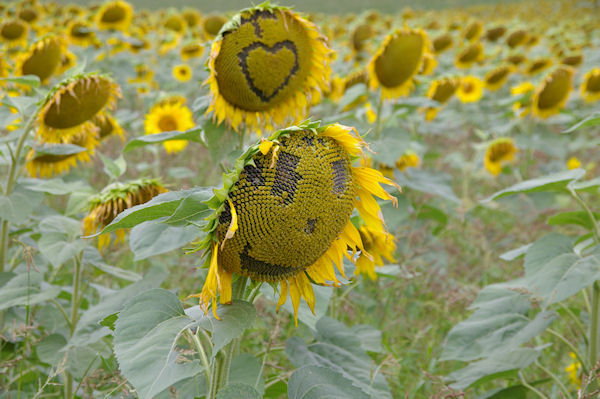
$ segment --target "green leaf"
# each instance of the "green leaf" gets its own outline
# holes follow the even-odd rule
[[[64,358],[65,354],[62,350],[67,344],[67,340],[63,335],[55,333],[47,336],[38,344],[35,347],[38,358],[43,362],[50,365],[56,365]]]
[[[101,338],[111,334],[110,328],[98,324],[107,317],[120,311],[123,307],[126,301],[143,292],[158,287],[163,282],[167,275],[166,271],[156,268],[152,268],[141,280],[120,290],[114,291],[110,291],[110,294],[102,296],[99,303],[91,306],[81,314],[77,326],[71,339],[68,345],[75,346],[79,346],[95,342]]]
[[[24,76],[0,78],[0,81],[4,81],[6,82],[24,85],[26,85],[30,87],[36,88],[40,86],[40,80],[38,76],[36,75],[24,75]]]
[[[506,261],[512,261],[525,254],[527,250],[533,245],[530,243],[506,252],[500,255],[499,258]]]
[[[584,181],[575,181],[570,184],[570,188],[576,191],[580,191],[594,193],[598,193],[600,186],[600,177]]]
[[[352,381],[341,374],[329,368],[315,365],[309,365],[300,368],[293,373],[290,378],[288,384],[288,399],[319,399],[323,398],[356,399],[370,399],[371,397],[358,388],[354,386]]]
[[[46,145],[34,148],[35,152],[35,156],[50,155],[55,156],[72,155],[87,151],[89,150],[86,148],[72,144],[53,144],[49,145]]]
[[[60,292],[60,287],[44,284],[43,288],[41,287],[42,281],[42,274],[33,271],[28,273],[18,274],[11,279],[0,288],[0,310],[7,309],[14,306],[33,305],[47,301],[57,297]]]
[[[240,337],[244,331],[252,326],[256,317],[256,310],[254,305],[244,301],[234,300],[232,304],[228,305],[219,304],[217,311],[220,320],[215,319],[212,313],[205,315],[198,305],[187,309],[185,313],[196,320],[198,326],[208,331],[212,334],[212,339],[213,347],[212,358],[216,355],[218,351],[234,339]]]
[[[176,211],[182,201],[189,196],[201,196],[206,195],[207,189],[202,187],[178,191],[172,191],[158,195],[146,203],[129,208],[122,212],[107,226],[97,235],[111,232],[120,228],[131,228],[146,221],[153,220],[163,217],[170,216]]]
[[[241,383],[231,383],[226,386],[220,389],[217,395],[217,399],[261,399],[262,395],[253,387],[249,385]]]
[[[534,362],[540,355],[542,348],[522,348],[509,351],[501,351],[495,356],[471,363],[465,367],[451,373],[447,377],[450,381],[454,381],[450,386],[455,389],[462,390],[499,378],[515,377],[518,371]]]
[[[448,175],[441,173],[434,174],[423,170],[413,168],[409,168],[402,173],[395,173],[396,182],[402,187],[430,194],[437,196],[455,203],[460,203],[460,200],[453,191],[450,185],[450,179]]]
[[[84,251],[82,260],[84,264],[88,264],[92,266],[105,273],[118,278],[129,281],[134,282],[141,280],[142,276],[130,270],[125,269],[109,265],[104,262],[98,250],[94,247],[87,245]]]
[[[42,193],[29,190],[18,184],[9,196],[0,195],[0,219],[8,220],[10,222],[19,225],[28,220],[29,218],[42,201],[44,196]]]
[[[193,376],[202,372],[203,368],[198,360],[181,361],[176,343],[181,335],[195,323],[193,319],[185,315],[182,305],[176,295],[163,289],[152,289],[141,294],[128,301],[121,312],[115,325],[114,338],[114,350],[122,373],[135,388],[138,395],[141,399],[151,398],[176,382]]]
[[[586,211],[572,211],[570,212],[565,212],[554,215],[548,218],[547,223],[550,225],[566,225],[573,224],[578,225],[587,229],[588,230],[594,230],[594,225]],[[593,212],[594,217],[598,220],[600,220],[600,212]]]
[[[480,202],[485,203],[510,195],[521,193],[529,193],[549,191],[564,191],[570,183],[576,181],[585,175],[585,170],[581,169],[572,170],[556,173],[533,179],[520,182],[503,190],[497,192]]]
[[[39,249],[43,256],[47,258],[53,266],[58,267],[66,262],[79,255],[87,245],[84,240],[78,238],[81,230],[81,225],[79,221],[60,215],[53,215],[43,219],[40,223],[39,228],[42,234],[38,242]]]
[[[185,226],[183,227],[171,226],[160,222],[164,220],[159,219],[157,220],[144,222],[134,227],[131,231],[129,237],[129,244],[131,249],[134,254],[134,260],[137,261],[156,255],[165,253],[184,246],[199,238],[204,232],[194,225]]]
[[[409,148],[410,144],[410,136],[404,131],[399,129],[397,126],[393,128],[387,128],[382,131],[382,138],[370,144],[371,149],[375,152],[378,161],[389,166],[394,166],[399,157],[402,155],[401,151]]]
[[[200,224],[212,211],[205,202],[213,196],[213,191],[209,188],[200,188],[194,193],[184,198],[179,205],[173,214],[167,219],[164,222],[171,225],[180,226],[192,223]]]
[[[581,128],[586,127],[600,125],[600,113],[596,112],[580,121],[566,130],[563,131],[563,133],[570,133]]]
[[[362,84],[357,84],[349,88],[345,92],[338,105],[338,109],[343,109],[356,101],[362,96],[368,95],[367,85],[360,83]]]
[[[479,396],[475,399],[527,399],[527,395],[530,389],[522,385],[514,385],[509,387],[503,388],[498,388],[487,392]]]
[[[122,155],[120,155],[115,161],[105,156],[101,153],[98,153],[103,162],[104,166],[104,171],[111,179],[115,180],[119,178],[127,169],[127,165]]]
[[[203,129],[203,137],[210,154],[211,160],[216,164],[224,160],[230,161],[231,165],[240,155],[240,151],[235,149],[238,145],[240,139],[238,134],[227,128],[224,123],[217,125],[209,118],[206,117],[202,125]]]
[[[324,316],[317,322],[317,342],[307,345],[297,337],[290,338],[286,343],[286,353],[293,364],[298,367],[310,365],[324,366],[342,375],[347,379],[351,381],[364,392],[372,397],[381,398],[391,398],[390,389],[383,375],[375,371],[377,367],[366,353],[359,339],[353,331],[340,322]]]
[[[152,144],[157,144],[172,140],[186,140],[201,143],[205,146],[202,136],[203,129],[200,127],[195,127],[186,131],[173,131],[136,137],[128,142],[123,149],[123,153],[126,153],[136,148]]]
[[[233,359],[230,369],[229,384],[236,384],[236,383],[248,385],[257,391],[262,398],[265,392],[265,386],[263,374],[261,368],[262,364],[260,360],[249,354],[245,353],[241,353]]]
[[[77,191],[88,189],[91,187],[84,181],[73,181],[67,182],[60,178],[47,179],[23,178],[19,180],[19,184],[27,190],[31,191],[42,192],[54,195],[63,195],[70,194]]]

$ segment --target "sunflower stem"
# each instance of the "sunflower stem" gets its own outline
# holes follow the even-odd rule
[[[379,99],[377,107],[375,125],[375,139],[379,139],[381,132],[381,114],[383,103],[383,96],[380,90],[379,92]]]
[[[17,143],[12,162],[9,167],[6,183],[3,194],[8,197],[14,188],[19,173],[17,173],[20,161],[21,153],[27,138],[34,125],[36,119],[40,109],[39,107],[29,118],[24,128],[24,131]],[[10,224],[7,220],[3,220],[2,222],[0,234],[0,272],[4,272],[8,251],[8,233]]]
[[[69,337],[72,337],[76,327],[78,319],[79,301],[79,294],[81,282],[81,254],[74,258],[75,267],[73,274],[73,289],[71,301],[71,311],[69,327],[70,327],[70,332]],[[73,386],[73,375],[66,370],[66,378],[64,395],[65,399],[73,399],[73,394],[72,390]]]
[[[589,347],[589,359],[590,367],[594,368],[598,360],[598,325],[599,321],[600,299],[600,287],[597,282],[594,282],[592,290],[592,309],[590,326]]]

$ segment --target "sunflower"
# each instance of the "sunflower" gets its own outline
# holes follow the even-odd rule
[[[189,81],[192,77],[192,71],[191,67],[187,64],[182,64],[174,66],[172,72],[175,79],[181,82],[185,82]]]
[[[221,303],[230,303],[232,296],[231,284],[234,273],[259,281],[281,286],[277,309],[291,297],[296,323],[298,308],[302,297],[314,310],[315,298],[311,283],[322,285],[339,285],[333,265],[344,275],[343,258],[356,263],[356,248],[363,255],[376,262],[377,258],[366,250],[358,230],[350,219],[355,207],[365,226],[376,234],[385,234],[384,224],[378,203],[373,196],[396,202],[379,184],[395,184],[376,170],[366,167],[352,167],[352,160],[363,155],[365,144],[353,128],[336,124],[324,126],[308,122],[298,126],[278,131],[268,138],[250,147],[236,163],[236,169],[224,176],[224,188],[215,191],[215,196],[207,202],[215,211],[208,219],[206,238],[197,244],[196,250],[203,250],[209,270],[201,293],[191,296],[199,298],[200,306],[206,313],[210,302],[216,317],[216,301],[219,294]],[[380,251],[381,245],[374,245],[371,252]]]
[[[397,30],[386,38],[367,66],[370,87],[376,89],[381,86],[381,92],[382,98],[395,98],[409,94],[414,87],[413,78],[420,70],[424,56],[429,50],[430,45],[425,32],[418,29],[407,29]]]
[[[573,54],[575,55],[566,56],[561,59],[561,64],[570,66],[574,67],[578,67],[579,66],[583,63],[583,55],[581,54]]]
[[[111,136],[119,136],[124,141],[124,133],[123,129],[116,120],[109,112],[103,114],[97,115],[92,119],[92,123],[98,128],[98,136],[101,141]]]
[[[182,60],[186,61],[192,58],[196,58],[202,56],[204,50],[204,46],[199,43],[194,42],[185,45],[181,47],[180,51],[180,55]]]
[[[577,169],[581,167],[581,162],[577,157],[573,156],[574,157],[569,158],[567,162],[566,163],[567,168],[571,170],[572,169]]]
[[[515,66],[517,66],[521,64],[527,60],[526,56],[522,54],[513,54],[506,58],[506,61],[511,64]]]
[[[429,53],[424,54],[424,55],[422,64],[418,74],[422,76],[424,76],[432,74],[434,69],[437,67],[438,63],[433,54]]]
[[[455,63],[458,68],[466,68],[471,67],[474,63],[482,61],[484,58],[484,50],[483,45],[479,42],[470,45],[465,48],[455,56]]]
[[[24,46],[27,44],[27,40],[29,29],[27,24],[19,20],[8,20],[0,25],[0,40],[2,41],[10,47]]]
[[[528,65],[525,70],[526,74],[531,76],[536,74],[548,68],[552,65],[552,61],[548,58],[537,58],[539,59],[532,60]]]
[[[351,36],[351,41],[352,47],[355,52],[359,52],[365,49],[368,40],[373,37],[376,33],[372,26],[369,24],[360,24],[352,31]]]
[[[213,43],[208,64],[211,73],[205,83],[210,86],[211,102],[207,112],[214,112],[213,117],[219,124],[224,121],[236,131],[243,123],[249,129],[280,125],[289,119],[297,120],[305,117],[309,106],[320,99],[321,91],[326,89],[329,81],[328,55],[330,51],[325,44],[324,39],[313,24],[287,8],[262,5],[242,11],[227,24]]]
[[[484,166],[492,175],[496,176],[501,172],[503,165],[514,160],[514,157],[518,150],[514,143],[513,139],[509,138],[498,138],[489,145],[486,151],[484,159]]]
[[[487,72],[484,79],[486,89],[492,91],[496,91],[500,89],[507,81],[510,75],[514,71],[514,67],[511,65],[503,65],[495,68]]]
[[[30,24],[30,25],[35,23],[36,22],[40,19],[40,14],[35,8],[31,7],[27,7],[19,10],[17,14],[18,18]]]
[[[102,229],[112,222],[115,217],[124,210],[147,202],[157,195],[167,191],[158,180],[145,178],[123,183],[116,182],[106,187],[97,195],[91,198],[88,203],[88,214],[83,221],[83,231],[86,236],[94,234]],[[110,242],[110,234],[99,235],[97,245],[100,250],[106,248]],[[125,234],[125,229],[119,229],[114,232],[117,238],[116,243],[124,240]]]
[[[433,49],[435,53],[435,54],[439,54],[443,52],[451,47],[453,43],[452,35],[449,33],[445,33],[433,39],[432,44]]]
[[[600,68],[594,68],[585,74],[583,81],[580,87],[580,94],[583,99],[587,102],[592,102],[600,100]]]
[[[402,172],[410,167],[415,168],[419,166],[421,162],[420,157],[415,153],[411,151],[408,151],[401,156],[395,163],[396,168]]]
[[[201,19],[201,15],[197,10],[193,9],[185,9],[182,13],[182,17],[183,17],[186,23],[189,28],[194,28],[200,24]]]
[[[572,89],[572,82],[574,73],[572,68],[565,66],[561,66],[548,75],[534,93],[531,100],[532,114],[541,118],[545,118],[558,113],[561,108],[563,108],[567,100]]]
[[[79,21],[75,20],[70,23],[67,27],[67,36],[70,43],[85,47],[95,43],[96,38],[94,32],[91,28],[87,23],[83,21]]]
[[[376,279],[375,267],[384,265],[384,257],[390,262],[395,262],[394,253],[396,249],[394,238],[391,234],[384,230],[370,227],[366,225],[362,225],[358,229],[361,241],[364,249],[356,261],[355,275],[362,274],[367,276],[372,280]]]
[[[150,111],[146,116],[144,124],[146,135],[172,131],[187,131],[195,126],[192,118],[192,114],[189,108],[179,101],[173,102],[163,101],[152,107]],[[187,140],[170,140],[163,143],[165,150],[169,153],[176,153],[183,150],[187,145]]]
[[[511,48],[513,48],[517,47],[526,43],[528,37],[528,33],[524,30],[520,29],[511,33],[507,38],[506,40],[506,44]]]
[[[187,28],[187,24],[185,20],[182,16],[176,14],[172,14],[164,21],[163,25],[166,29],[180,35],[184,35]]]
[[[476,102],[480,100],[483,94],[484,84],[482,80],[475,76],[465,76],[460,78],[459,86],[456,92],[457,96],[461,102],[465,103]]]
[[[432,82],[429,87],[427,94],[427,97],[443,105],[449,101],[459,87],[460,81],[456,78],[442,78]],[[429,121],[433,120],[439,111],[439,107],[428,107],[424,109],[425,113],[425,119]]]
[[[43,38],[32,44],[26,53],[21,54],[16,63],[16,73],[18,76],[29,75],[34,75],[38,76],[42,84],[47,83],[51,76],[59,71],[66,51],[66,44],[63,39],[55,35],[51,35]]]
[[[491,28],[486,31],[485,36],[485,37],[488,41],[495,42],[501,38],[506,32],[507,31],[506,27],[502,26],[496,26],[498,27]]]
[[[48,178],[55,175],[59,175],[64,173],[75,167],[78,163],[89,163],[96,147],[97,147],[99,142],[95,132],[83,132],[64,141],[64,144],[72,144],[83,148],[86,150],[74,150],[73,152],[62,154],[54,154],[42,151],[45,148],[37,149],[31,149],[27,156],[26,167],[31,177],[37,177]]]
[[[217,36],[223,26],[228,20],[219,15],[212,15],[205,18],[203,25],[203,29],[206,37],[211,39]]]
[[[463,38],[469,42],[473,42],[477,41],[480,37],[483,31],[483,25],[480,21],[475,21],[473,22],[467,26],[463,32]]]
[[[43,141],[50,143],[60,143],[80,134],[95,132],[97,129],[91,120],[95,116],[104,113],[106,109],[114,108],[117,98],[121,96],[121,91],[118,85],[106,76],[97,74],[82,74],[70,78],[60,84],[50,92],[37,118],[37,137]]]
[[[96,23],[99,29],[104,30],[116,30],[126,32],[133,18],[133,9],[132,5],[125,1],[119,0],[111,1],[104,4],[100,7],[96,14]]]

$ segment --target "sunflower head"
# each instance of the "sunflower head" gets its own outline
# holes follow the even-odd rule
[[[483,95],[484,83],[482,80],[475,76],[465,76],[460,78],[459,85],[456,92],[457,96],[461,102],[466,103],[479,101]]]
[[[505,27],[501,25],[488,29],[485,34],[485,37],[488,41],[495,42],[501,38],[506,32],[507,31],[506,27]]]
[[[27,44],[27,38],[29,31],[28,25],[24,22],[16,19],[14,20],[8,20],[4,22],[0,25],[0,40],[5,43],[8,47],[23,46]]]
[[[443,52],[451,47],[453,43],[453,39],[451,34],[449,33],[444,33],[440,35],[433,39],[432,44],[433,49],[436,54],[439,54]]]
[[[191,67],[187,64],[181,64],[173,67],[173,74],[174,78],[180,82],[185,82],[189,81],[192,77],[192,71]]]
[[[426,33],[421,30],[407,28],[402,30],[397,30],[386,38],[367,66],[370,87],[375,88],[381,87],[383,98],[395,98],[409,94],[414,87],[413,78],[419,71],[422,65],[425,54],[429,53],[430,45]]]
[[[527,60],[526,56],[522,54],[513,54],[506,58],[507,62],[515,66],[517,66],[521,64]]]
[[[236,130],[243,124],[250,128],[260,128],[274,124],[279,125],[290,119],[304,118],[310,103],[320,97],[321,90],[326,90],[329,76],[328,57],[329,51],[315,25],[288,9],[262,5],[244,10],[223,27],[220,34],[213,43],[208,63],[210,75],[206,82],[210,87],[212,100],[207,112],[214,112],[214,117],[219,123],[225,121]]]
[[[180,15],[176,14],[172,14],[165,19],[163,25],[166,29],[175,33],[179,35],[183,35],[187,28],[187,24],[184,18]]]
[[[432,74],[435,68],[437,67],[438,63],[435,57],[432,53],[426,53],[423,58],[423,61],[421,67],[418,74],[424,76]]]
[[[96,132],[97,128],[91,120],[95,116],[101,114],[106,110],[114,108],[117,98],[121,96],[121,92],[119,86],[109,78],[103,75],[93,74],[82,74],[70,78],[53,89],[48,95],[44,105],[37,118],[38,129],[37,134],[40,139],[46,142],[55,143],[64,142],[71,137],[84,133]]]
[[[585,74],[583,81],[580,88],[580,94],[583,99],[587,102],[592,102],[600,100],[600,68],[594,68]]]
[[[106,2],[99,8],[96,14],[96,23],[99,29],[104,30],[116,30],[124,32],[128,29],[133,17],[133,9],[132,5],[125,1],[119,0]]]
[[[514,160],[515,155],[518,151],[518,150],[514,143],[513,139],[509,138],[498,138],[489,145],[485,153],[484,162],[485,169],[495,176],[501,172],[503,165]]]
[[[362,51],[365,47],[368,40],[373,37],[376,33],[373,28],[370,24],[359,24],[352,32],[351,37],[351,41],[353,50],[357,51]]]
[[[483,30],[483,24],[479,21],[475,21],[468,25],[467,25],[463,32],[463,38],[468,41],[473,42],[479,39],[482,34]]]
[[[193,9],[185,9],[182,14],[182,16],[184,19],[188,27],[193,28],[197,27],[200,23],[201,19],[201,15],[197,10]]]
[[[181,47],[180,51],[180,55],[182,60],[186,61],[192,58],[196,58],[202,56],[204,50],[204,46],[198,42],[191,42]]]
[[[87,22],[79,20],[73,20],[67,27],[67,36],[70,43],[75,44],[81,46],[87,46],[95,42],[95,33],[87,23]]]
[[[486,89],[493,91],[499,90],[507,81],[510,75],[516,69],[511,65],[504,65],[495,68],[487,72],[484,79]]]
[[[570,66],[575,67],[576,67],[580,66],[583,62],[583,55],[581,54],[576,54],[572,55],[566,56],[561,59],[561,64]]]
[[[481,62],[484,58],[484,49],[482,43],[477,42],[472,44],[471,44],[465,48],[460,52],[456,55],[455,62],[456,66],[460,68],[466,68],[470,67],[477,62]]]
[[[28,51],[20,56],[17,61],[16,70],[16,75],[37,75],[42,83],[46,83],[52,75],[59,71],[64,56],[66,52],[66,44],[61,37],[54,35],[50,35],[39,40],[31,45]]]
[[[393,235],[385,231],[371,228],[365,225],[361,225],[358,229],[364,250],[360,255],[356,262],[355,274],[364,274],[372,280],[376,280],[375,266],[384,266],[384,258],[391,262],[395,262],[394,253],[396,250],[396,246]]]
[[[535,75],[540,72],[548,68],[552,65],[552,60],[548,58],[540,58],[530,61],[525,70],[525,73],[530,76]]]
[[[182,103],[180,96],[165,99],[154,105],[146,116],[145,121],[145,134],[155,134],[163,132],[176,131],[184,131],[193,128],[195,125],[192,118],[192,113],[189,108],[185,105],[185,98]],[[163,143],[165,150],[169,153],[175,153],[184,149],[187,145],[187,140],[170,140]]]
[[[281,130],[249,148],[236,163],[236,169],[225,176],[223,188],[215,191],[215,197],[207,202],[215,209],[207,227],[208,235],[197,247],[205,251],[210,269],[202,293],[197,295],[204,310],[220,294],[222,304],[231,301],[231,279],[234,272],[258,281],[281,285],[279,306],[286,301],[288,291],[296,313],[302,296],[313,309],[314,299],[311,281],[320,284],[339,284],[332,264],[343,274],[343,256],[354,262],[355,258],[348,253],[348,248],[359,250],[372,261],[373,257],[363,246],[360,235],[350,219],[353,209],[357,208],[366,226],[380,233],[385,232],[380,209],[372,195],[389,200],[393,199],[379,184],[393,184],[377,171],[364,167],[352,167],[352,161],[363,152],[363,142],[354,129],[339,125],[320,126],[316,123],[306,123],[300,126]]]
[[[526,43],[528,36],[528,32],[522,29],[519,29],[509,34],[509,35],[506,39],[506,43],[510,48],[514,48],[524,44]]]
[[[92,123],[97,127],[98,137],[101,141],[105,139],[112,136],[119,136],[123,141],[124,137],[124,133],[123,129],[119,124],[115,118],[109,113],[105,113],[103,114],[97,115],[92,119]]]
[[[572,89],[574,70],[566,66],[561,66],[548,75],[534,93],[531,100],[532,114],[541,118],[546,118],[558,113],[564,106]]]
[[[91,235],[101,230],[113,221],[116,216],[126,209],[145,203],[157,195],[167,191],[157,179],[151,179],[145,178],[123,183],[113,183],[106,187],[97,195],[89,199],[88,204],[88,214],[83,221],[83,231],[85,235]],[[98,237],[98,249],[104,249],[110,242],[110,234],[105,234]],[[117,241],[121,241],[124,239],[125,231],[121,229],[116,231]]]
[[[441,78],[433,81],[430,85],[427,92],[427,97],[438,102],[442,106],[450,100],[453,95],[454,95],[460,84],[460,80],[457,78],[450,77],[446,78]],[[439,107],[427,107],[421,110],[425,112],[425,120],[430,121],[436,117]]]
[[[395,163],[396,168],[401,171],[405,171],[408,167],[415,168],[420,165],[421,161],[420,157],[414,152],[408,151],[401,156]]]
[[[26,22],[30,24],[33,24],[38,21],[40,17],[40,13],[33,7],[23,7],[25,8],[21,8],[18,12],[17,15],[19,19]]]

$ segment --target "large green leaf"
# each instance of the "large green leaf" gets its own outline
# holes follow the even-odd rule
[[[265,386],[263,374],[261,368],[262,365],[260,360],[249,354],[245,353],[241,353],[233,359],[230,367],[229,384],[244,384],[254,388],[260,394],[260,398],[265,392]]]
[[[368,399],[371,397],[352,384],[352,380],[345,377],[341,374],[327,367],[313,365],[309,365],[300,368],[293,373],[290,378],[288,384],[288,390],[287,394],[289,399],[314,399],[329,398],[333,399],[337,398],[342,399]]]
[[[129,281],[134,282],[138,281],[142,279],[141,275],[133,271],[126,268],[112,266],[105,263],[102,257],[97,249],[91,245],[87,245],[84,250],[82,260],[85,265],[90,265],[105,273],[118,278]]]
[[[144,222],[134,227],[131,231],[129,237],[130,248],[134,254],[134,260],[138,261],[156,255],[165,253],[184,246],[197,239],[205,232],[193,225],[185,226],[181,227],[177,226],[173,226],[163,223],[161,219]]]
[[[564,133],[570,133],[581,128],[586,127],[600,125],[600,113],[597,112],[590,115],[569,128],[566,130],[562,132]]]
[[[217,395],[217,399],[259,399],[263,397],[253,386],[242,383],[231,383],[226,386],[220,389]]]
[[[550,225],[566,225],[571,224],[578,225],[585,228],[589,230],[594,230],[594,221],[591,221],[589,216],[587,212],[583,211],[571,211],[569,212],[563,212],[552,216],[548,218],[547,223]],[[596,220],[600,220],[600,213],[596,212],[592,212]]]
[[[135,388],[138,395],[142,399],[151,398],[176,382],[193,376],[202,372],[203,368],[198,360],[181,361],[177,346],[177,342],[182,333],[194,325],[195,321],[184,313],[182,305],[176,295],[168,291],[160,289],[153,289],[142,293],[128,301],[121,312],[115,325],[114,340],[114,350],[122,373]]]
[[[129,141],[125,146],[123,150],[124,153],[128,152],[136,148],[152,144],[157,144],[172,140],[186,140],[204,144],[202,137],[203,128],[195,127],[186,131],[173,131],[136,137]]]
[[[359,338],[353,331],[341,323],[328,317],[322,317],[317,324],[317,342],[308,345],[298,338],[293,337],[286,342],[286,353],[293,364],[298,367],[310,365],[324,366],[333,370],[351,381],[365,393],[374,398],[392,398],[387,382],[381,373],[376,372],[377,367],[361,345]]]
[[[481,201],[483,203],[489,202],[506,196],[521,193],[528,193],[550,191],[564,191],[570,183],[576,181],[585,175],[585,170],[581,169],[575,169],[567,171],[560,172],[520,182],[505,189],[499,191],[487,198]]]
[[[401,187],[418,191],[437,196],[455,203],[460,203],[460,200],[453,191],[451,185],[450,177],[446,174],[440,173],[435,174],[424,170],[410,168],[401,173],[395,173],[395,178]]]
[[[0,310],[6,309],[14,306],[33,305],[45,302],[54,298],[60,293],[60,287],[45,284],[42,289],[42,274],[32,271],[16,275],[3,285],[0,289]]]
[[[212,336],[213,349],[212,356],[213,358],[218,351],[234,339],[240,337],[246,329],[250,328],[253,324],[256,316],[256,311],[255,306],[245,301],[235,300],[231,305],[219,305],[216,312],[221,320],[217,320],[212,313],[205,315],[203,311],[197,306],[186,309],[185,313],[196,320],[198,326],[210,332]]]
[[[12,193],[8,196],[0,195],[0,219],[4,219],[16,224],[20,224],[26,221],[32,214],[42,201],[44,196],[43,193],[29,190],[24,187],[17,185]]]
[[[72,181],[65,181],[61,178],[46,179],[26,178],[19,179],[19,184],[27,190],[42,192],[54,195],[65,195],[74,192],[89,189],[90,186],[85,182],[80,180]]]
[[[40,223],[39,228],[42,234],[38,242],[40,251],[50,262],[53,266],[57,267],[63,264],[67,261],[79,255],[87,245],[84,240],[78,238],[81,230],[81,222],[61,215],[53,215],[43,219]]]

